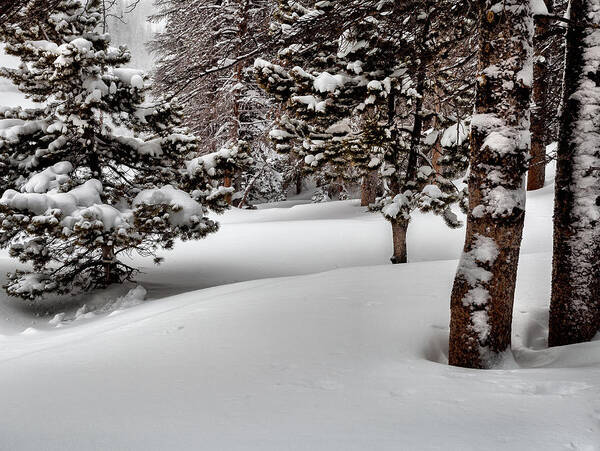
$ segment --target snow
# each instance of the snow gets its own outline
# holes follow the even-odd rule
[[[546,5],[545,0],[531,0],[531,5],[532,13],[535,15],[548,15],[549,13]]]
[[[65,180],[57,178],[65,174],[58,174],[56,179],[50,182],[51,176],[45,171],[34,176],[39,183],[25,184],[23,194],[11,189],[5,191],[0,199],[0,204],[16,210],[22,210],[30,212],[36,215],[32,220],[36,223],[57,222],[57,216],[61,216],[60,223],[64,228],[63,232],[66,236],[77,227],[88,228],[95,224],[101,225],[105,230],[130,228],[133,219],[131,211],[121,211],[111,205],[103,204],[100,195],[103,190],[102,184],[96,179],[91,179],[67,192],[58,192],[52,182],[59,183]],[[58,164],[60,170],[72,170],[68,163],[64,162]],[[37,191],[44,185],[51,190],[44,193]],[[50,169],[56,170],[56,166]]]
[[[141,70],[129,68],[117,68],[112,71],[115,76],[124,84],[138,90],[143,88],[144,84],[143,76],[144,72]]]
[[[320,99],[312,95],[305,95],[303,96],[292,96],[291,99],[292,102],[300,103],[306,105],[308,111],[313,111],[324,113],[326,110],[327,102]]]
[[[345,76],[338,74],[334,75],[324,72],[315,78],[313,83],[315,90],[321,93],[334,92],[345,84]]]
[[[445,148],[450,148],[462,145],[469,137],[469,128],[466,121],[461,121],[449,127],[443,132],[442,137],[440,141],[441,146]]]
[[[58,188],[62,184],[67,183],[70,179],[69,175],[73,170],[73,165],[69,162],[60,162],[30,177],[20,190],[26,193],[44,193],[52,189]]]
[[[153,37],[154,32],[162,31],[164,27],[164,22],[154,23],[148,21],[149,16],[157,13],[158,9],[154,5],[152,0],[136,0],[135,4],[128,0],[118,0],[112,16],[108,20],[108,28],[111,38],[111,43],[116,46],[121,45],[125,45],[130,51],[132,58],[130,67],[141,68],[149,72],[154,69],[154,62],[152,56],[147,48],[147,44]],[[131,5],[135,5],[134,9]]]
[[[501,217],[511,213],[516,209],[525,209],[525,203],[524,190],[508,190],[502,186],[496,186],[495,188],[491,189],[488,195],[489,201],[489,213],[496,217]]]
[[[19,193],[13,190],[6,190],[3,194],[0,200],[0,204],[5,205],[11,208],[30,211],[35,214],[42,214],[52,209],[59,209],[66,215],[74,214],[80,206],[87,207],[101,202],[100,197],[102,190],[102,185],[98,180],[92,179],[66,193],[58,193],[54,192],[46,193],[29,192]]]
[[[138,138],[133,137],[121,136],[117,136],[116,140],[125,145],[129,146],[141,155],[148,155],[154,158],[160,157],[163,153],[163,145],[164,143],[163,138],[157,138],[146,141]]]
[[[193,160],[186,161],[186,169],[189,174],[193,176],[205,172],[208,176],[212,177],[216,175],[218,165],[228,163],[232,164],[235,163],[237,157],[241,156],[240,151],[240,147],[237,145],[229,144],[220,148],[218,151],[214,152],[191,159]]]
[[[552,176],[547,186],[529,195],[516,297],[512,355],[506,368],[484,372],[446,366],[450,292],[465,231],[448,229],[433,215],[415,214],[408,231],[409,265],[389,265],[391,234],[387,222],[378,213],[368,213],[354,201],[307,205],[298,200],[262,206],[257,210],[233,210],[218,218],[222,224],[220,232],[198,242],[178,243],[159,268],[149,260],[137,261],[145,266],[140,283],[80,297],[58,299],[37,305],[0,298],[0,398],[7,413],[0,418],[0,447],[16,451],[105,449],[142,450],[399,450],[595,450],[600,442],[600,341],[547,349],[546,344],[551,256]],[[493,262],[496,249],[481,242],[473,256],[481,261]],[[3,253],[0,257],[1,274],[16,266]]]
[[[202,205],[197,202],[185,191],[179,190],[170,185],[157,189],[150,189],[141,191],[136,197],[133,202],[134,207],[141,204],[150,205],[168,205],[172,207],[174,211],[169,214],[169,222],[173,225],[181,226],[199,222],[199,219],[204,216],[204,211]]]
[[[34,107],[34,103],[27,99],[17,89],[9,80],[0,77],[0,106],[21,106],[24,108]],[[7,55],[4,52],[4,47],[0,44],[0,67],[17,68],[20,62],[18,58]]]

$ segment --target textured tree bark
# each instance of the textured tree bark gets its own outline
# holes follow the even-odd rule
[[[438,137],[432,149],[431,156],[431,161],[433,170],[435,174],[439,174],[443,175],[442,172],[442,168],[440,164],[440,160],[443,155],[442,152],[440,137]]]
[[[598,332],[600,325],[600,189],[600,138],[598,118],[600,114],[600,57],[595,49],[600,37],[598,11],[600,0],[571,0],[571,19],[566,38],[566,60],[563,107],[557,158],[557,172],[555,184],[554,239],[552,286],[549,325],[549,346],[555,346],[588,341]],[[588,20],[589,28],[572,24],[585,24]]]
[[[370,171],[362,178],[361,191],[361,206],[367,207],[375,202],[377,197],[378,185],[378,179],[376,171]]]
[[[531,111],[531,154],[527,182],[527,190],[531,191],[543,188],[545,181],[546,153],[546,142],[548,122],[548,104],[547,100],[548,82],[548,64],[547,57],[548,51],[544,51],[545,39],[550,27],[550,19],[542,16],[535,19],[534,50],[535,51],[533,85],[533,105]],[[545,0],[548,11],[552,12],[552,1]]]
[[[431,161],[433,170],[437,174],[442,174],[442,169],[439,162],[442,156],[442,150],[441,141],[442,133],[440,132],[432,148],[431,155]],[[436,101],[434,107],[435,112],[438,114],[441,112],[441,102],[440,104],[441,91],[437,84],[434,89],[436,96]],[[440,126],[438,116],[433,117],[433,123],[432,125],[434,130],[438,130]]]
[[[449,353],[449,364],[472,368],[491,368],[498,362],[510,345],[512,313],[521,239],[524,220],[525,194],[524,176],[527,170],[530,95],[532,74],[527,72],[526,64],[531,52],[532,36],[532,20],[529,0],[479,0],[480,37],[476,103],[472,124],[469,188],[469,210],[464,250],[459,265],[452,290]]]
[[[223,186],[226,188],[231,188],[232,186],[232,176],[228,174],[229,175],[225,175],[223,182]],[[225,200],[228,205],[232,205],[232,194],[228,192],[225,196]]]
[[[408,220],[396,220],[391,222],[392,226],[393,248],[394,252],[391,258],[391,262],[394,264],[398,264],[407,263],[407,252],[406,237],[408,226]]]

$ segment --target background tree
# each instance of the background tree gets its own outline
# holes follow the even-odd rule
[[[468,36],[467,27],[448,27],[449,17],[459,14],[469,17],[468,10],[455,2],[413,2],[399,17],[398,4],[373,5],[370,11],[361,5],[362,18],[353,17],[353,21],[325,39],[318,35],[314,40],[293,44],[278,51],[278,65],[258,58],[254,66],[261,85],[281,103],[284,111],[271,134],[278,150],[299,155],[309,168],[338,168],[338,174],[350,165],[358,169],[357,174],[368,177],[376,170],[380,171],[385,187],[385,193],[378,206],[392,224],[395,263],[406,262],[406,232],[412,211],[418,208],[442,214],[450,225],[457,226],[457,220],[448,205],[460,198],[456,188],[440,174],[434,171],[429,155],[433,144],[426,139],[426,126],[435,116],[441,124],[448,120],[441,112],[435,113],[426,107],[433,101],[434,86],[443,85],[448,89],[451,68],[433,62],[458,60],[453,69],[462,68],[469,59],[450,51],[453,45]],[[280,11],[282,34],[291,33],[299,24],[310,23],[312,17],[326,17],[334,13],[338,4],[317,2],[313,7],[302,6],[295,2],[281,3]]]
[[[469,181],[469,208],[465,246],[458,268],[452,293],[449,356],[449,364],[474,368],[489,368],[502,358],[502,353],[510,346],[512,311],[525,209],[525,187],[522,179],[526,172],[529,147],[529,109],[533,73],[527,66],[532,54],[532,13],[529,1],[513,0],[498,1],[482,0],[479,4],[479,58],[476,105],[471,124],[471,163]]]
[[[229,142],[246,141],[255,162],[235,178],[233,174],[226,174],[225,185],[235,184],[238,192],[248,190],[245,202],[255,199],[280,200],[285,188],[283,183],[275,183],[270,186],[275,192],[260,191],[261,186],[266,186],[266,178],[281,179],[283,175],[277,171],[283,163],[267,146],[267,133],[271,122],[272,108],[249,71],[249,61],[232,62],[237,56],[251,53],[266,40],[273,3],[265,0],[158,0],[155,5],[159,10],[152,20],[165,23],[165,30],[156,34],[150,46],[156,57],[155,93],[170,93],[180,99],[184,112],[184,122],[200,139],[201,153],[212,152]]]
[[[527,180],[527,191],[543,188],[545,180],[546,154],[548,119],[549,113],[547,100],[549,76],[548,71],[548,65],[550,53],[547,41],[551,22],[547,14],[553,7],[551,0],[545,0],[537,4],[546,8],[534,12],[535,14],[534,49],[533,84],[531,118],[531,155]]]

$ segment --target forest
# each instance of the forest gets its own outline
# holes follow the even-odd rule
[[[600,0],[0,0],[0,393],[8,412],[0,424],[0,449],[315,450],[598,450],[600,439]]]

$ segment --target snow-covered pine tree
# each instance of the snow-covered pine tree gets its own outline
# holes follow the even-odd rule
[[[566,38],[566,57],[561,128],[557,156],[557,171],[555,184],[553,269],[548,342],[551,347],[592,340],[600,328],[600,116],[600,9],[600,0],[571,0],[569,22]]]
[[[318,39],[301,43],[294,43],[279,50],[277,57],[279,64],[273,64],[260,57],[255,62],[255,71],[260,84],[283,108],[276,127],[269,133],[278,151],[302,162],[306,171],[317,172],[314,176],[324,197],[328,197],[329,185],[344,175],[346,166],[351,163],[366,166],[364,161],[359,162],[360,156],[357,152],[350,161],[348,148],[340,138],[350,133],[350,119],[354,100],[344,102],[340,94],[341,84],[345,84],[344,88],[346,97],[359,96],[365,92],[358,93],[352,83],[337,84],[344,76],[346,61],[338,58],[340,31],[337,35],[333,34],[326,39]],[[316,2],[310,7],[294,1],[282,1],[275,13],[278,31],[291,42],[290,36],[297,31],[299,24],[307,23],[307,18],[330,14],[333,2]],[[366,171],[358,171],[359,176]]]
[[[304,157],[307,167],[337,166],[342,168],[352,165],[366,175],[374,169],[379,170],[385,182],[386,192],[379,204],[384,214],[392,224],[394,250],[393,263],[406,262],[406,232],[412,211],[417,208],[442,214],[450,225],[457,225],[457,219],[448,206],[460,197],[454,185],[439,174],[434,173],[427,157],[424,124],[428,115],[424,101],[429,65],[438,54],[457,38],[452,33],[435,41],[431,39],[432,26],[443,27],[445,17],[443,10],[456,13],[460,5],[418,2],[406,9],[402,21],[395,15],[397,4],[391,2],[374,4],[371,10],[361,9],[361,21],[354,16],[351,24],[323,40],[321,35],[313,42],[295,43],[279,51],[279,65],[257,58],[255,67],[261,86],[274,96],[283,106],[284,111],[271,135],[279,151],[296,153]],[[335,14],[336,2],[317,2],[310,8],[294,2],[282,2],[279,16],[284,18],[281,26],[283,35],[314,18]],[[390,16],[403,25],[390,27]]]
[[[157,0],[155,4],[159,12],[152,18],[165,24],[164,31],[156,34],[150,46],[157,58],[154,89],[156,93],[173,93],[179,98],[184,112],[184,122],[200,139],[200,152],[209,153],[230,142],[245,140],[254,160],[241,174],[227,174],[226,182],[234,184],[237,194],[249,200],[279,200],[283,193],[283,185],[277,182],[282,176],[278,171],[279,164],[270,164],[273,160],[266,150],[271,119],[271,106],[263,93],[257,86],[253,75],[248,70],[248,62],[234,62],[237,57],[257,51],[266,39],[272,3],[266,0]],[[269,184],[273,191],[259,190]]]
[[[524,177],[528,169],[529,135],[529,113],[533,74],[531,65],[532,51],[533,19],[530,0],[479,0],[479,59],[476,106],[471,125],[471,162],[469,180],[469,211],[464,251],[458,267],[451,298],[451,313],[449,359],[451,365],[475,368],[489,368],[499,360],[510,345],[513,302],[525,211],[525,188]]]
[[[32,299],[51,292],[64,293],[90,289],[131,278],[137,271],[118,257],[131,251],[153,256],[158,247],[171,247],[176,238],[197,239],[217,230],[217,224],[206,217],[208,207],[218,211],[224,208],[223,196],[226,192],[210,176],[209,171],[197,170],[184,173],[186,159],[197,152],[197,140],[180,128],[181,113],[174,104],[163,102],[147,103],[147,80],[140,71],[118,68],[129,60],[128,49],[111,47],[109,36],[96,31],[102,18],[100,0],[61,0],[51,14],[34,25],[23,27],[17,19],[0,25],[0,40],[6,43],[6,52],[20,58],[22,63],[18,69],[0,69],[0,75],[9,79],[40,107],[29,110],[5,108],[0,113],[0,181],[3,194],[0,200],[0,246],[8,247],[12,256],[33,266],[33,272],[16,271],[10,275],[6,288],[11,295]],[[180,190],[187,183],[187,191]]]

